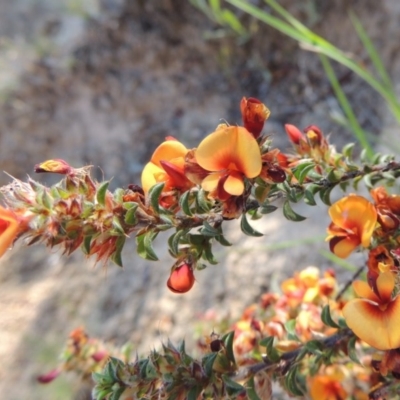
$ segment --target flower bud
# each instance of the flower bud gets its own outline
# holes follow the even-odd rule
[[[301,140],[305,140],[305,138],[301,131],[295,126],[290,124],[285,124],[285,130],[291,142],[296,145],[299,145]]]
[[[20,220],[16,214],[12,210],[4,208],[0,206],[0,258],[11,245],[17,236],[20,226]]]
[[[60,369],[55,369],[45,374],[41,375],[37,377],[37,380],[39,383],[46,384],[51,382],[60,375],[61,371]]]
[[[173,269],[167,282],[167,285],[170,290],[175,293],[185,293],[189,291],[193,287],[195,280],[193,270],[191,264],[185,263]]]
[[[243,122],[246,129],[256,138],[258,138],[263,128],[265,120],[269,117],[270,113],[269,109],[259,100],[255,98],[247,98],[243,97],[240,105],[242,116]]]
[[[45,172],[63,174],[63,175],[68,174],[71,172],[72,168],[68,163],[61,159],[52,159],[35,165],[34,170],[37,173],[43,173]]]

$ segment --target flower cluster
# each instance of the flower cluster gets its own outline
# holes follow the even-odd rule
[[[24,238],[28,245],[40,242],[51,248],[58,245],[68,255],[79,248],[98,263],[111,261],[122,267],[122,250],[128,238],[135,237],[138,255],[148,260],[158,260],[152,243],[161,231],[173,231],[168,240],[169,253],[174,260],[166,280],[168,289],[175,294],[183,294],[194,288],[196,273],[211,264],[218,263],[213,253],[214,245],[231,246],[223,231],[225,221],[239,219],[242,232],[249,236],[263,236],[248,222],[277,210],[276,201],[281,200],[284,218],[297,222],[306,219],[291,207],[301,201],[312,207],[319,202],[326,204],[332,221],[327,230],[330,250],[338,257],[345,258],[359,248],[368,250],[366,281],[355,281],[352,285],[357,298],[337,292],[335,273],[330,270],[321,275],[317,268],[307,268],[282,283],[281,295],[266,293],[259,303],[246,309],[241,319],[232,325],[232,332],[221,337],[214,335],[200,345],[207,352],[200,362],[190,358],[183,347],[165,346],[163,355],[155,352],[148,360],[137,360],[131,365],[112,358],[101,374],[96,375],[97,399],[119,398],[124,393],[132,397],[160,398],[160,394],[177,398],[257,398],[248,391],[269,391],[269,379],[277,379],[293,395],[307,394],[313,399],[364,399],[363,394],[385,376],[370,399],[386,396],[393,388],[393,379],[400,376],[400,195],[388,193],[384,183],[393,183],[400,175],[400,165],[390,156],[377,155],[371,160],[361,157],[361,166],[354,159],[351,144],[345,146],[340,154],[330,143],[322,130],[313,124],[302,130],[290,124],[284,126],[293,148],[290,154],[272,146],[272,138],[261,133],[271,112],[259,99],[243,98],[240,104],[243,125],[220,124],[195,147],[190,149],[171,135],[157,147],[142,172],[140,185],[133,184],[110,191],[110,181],[98,182],[91,177],[91,167],[75,168],[62,159],[48,160],[35,166],[36,173],[56,173],[63,176],[60,182],[49,188],[30,178],[25,182],[16,179],[0,189],[0,258],[18,238]],[[90,341],[81,329],[72,333],[62,369],[81,369],[85,376],[105,363],[108,351],[99,350],[96,342]],[[343,369],[343,357],[355,358],[355,353],[368,345],[382,352],[372,358],[366,355],[366,369],[353,364]],[[357,194],[347,194],[332,205],[329,196],[334,188],[341,188],[345,193],[351,185],[355,192],[361,180],[370,189],[371,200]],[[61,370],[57,369],[39,379],[44,382],[51,381]]]

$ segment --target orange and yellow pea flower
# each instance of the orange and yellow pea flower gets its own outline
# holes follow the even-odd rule
[[[17,236],[20,226],[20,219],[12,210],[4,208],[0,206],[0,258],[4,254],[11,245]]]
[[[328,366],[324,372],[314,376],[309,379],[309,386],[310,396],[312,400],[345,400],[348,398],[348,394],[343,386],[343,382],[346,377],[346,372],[344,366],[332,365],[333,366]]]
[[[154,152],[149,163],[147,163],[143,170],[141,178],[143,190],[147,194],[152,186],[158,183],[164,182],[165,184],[164,191],[169,191],[173,189],[186,190],[194,185],[186,178],[184,171],[185,157],[189,150],[180,142],[172,138],[169,138],[161,144]]]
[[[366,282],[360,281],[353,282],[353,287],[357,295],[361,298],[351,300],[343,307],[343,314],[347,324],[352,331],[362,340],[371,346],[379,350],[387,350],[400,347],[400,296],[392,297],[392,293],[395,286],[395,278],[393,272],[387,271],[380,274],[376,281],[376,294]]]
[[[336,202],[329,208],[329,212],[332,222],[328,228],[328,238],[331,251],[340,258],[347,258],[360,244],[364,247],[368,247],[377,222],[377,213],[375,207],[368,200],[361,196],[355,195],[349,195]]]
[[[201,185],[204,190],[210,192],[211,196],[222,200],[226,200],[231,196],[239,196],[243,194],[245,189],[244,178],[256,178],[261,173],[262,163],[260,149],[256,140],[250,132],[244,127],[221,125],[212,133],[203,140],[198,147],[195,154],[197,163],[204,169],[211,173],[202,181]]]

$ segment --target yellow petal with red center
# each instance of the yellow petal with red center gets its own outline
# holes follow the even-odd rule
[[[395,279],[392,273],[393,272],[388,271],[380,274],[377,279],[376,283],[379,294],[381,301],[381,303],[385,304],[391,301],[391,297],[395,284]]]
[[[329,214],[334,224],[344,229],[360,236],[361,243],[364,247],[368,247],[377,221],[377,215],[374,205],[362,196],[354,195],[349,196],[345,197],[332,205],[329,209]]]
[[[151,187],[155,185],[155,184],[163,181],[163,177],[165,178],[167,175],[164,170],[160,167],[151,162],[147,163],[142,172],[141,179],[143,191],[147,194]]]
[[[330,240],[330,250],[337,256],[344,259],[348,257],[352,252],[352,251],[359,246],[360,242],[358,237],[354,235],[346,237],[335,237]]]
[[[201,167],[209,171],[235,170],[241,172],[248,178],[254,178],[260,174],[262,165],[260,150],[256,139],[243,127],[230,126],[219,129],[208,136],[201,142],[196,151],[195,156],[198,163]]]
[[[183,144],[178,141],[174,140],[169,140],[162,143],[154,152],[151,158],[151,162],[161,168],[160,160],[170,161],[180,157],[184,158],[188,150]]]
[[[4,254],[11,245],[15,239],[17,235],[19,227],[19,221],[17,217],[13,211],[4,208],[0,206],[0,258]]]
[[[349,328],[361,339],[373,347],[379,350],[387,350],[400,347],[400,296],[387,305],[386,309],[382,310],[379,306],[367,300],[361,299],[354,299],[347,303],[343,309],[343,315]]]
[[[211,192],[217,189],[218,183],[221,178],[224,175],[220,173],[213,173],[204,178],[201,184],[202,187],[205,191],[210,192]]]
[[[380,299],[373,291],[367,283],[363,281],[354,281],[352,285],[353,288],[358,297],[359,297],[370,300],[376,303],[380,303]]]
[[[243,178],[241,174],[235,172],[231,172],[224,184],[224,190],[231,195],[238,196],[244,193],[244,185]]]

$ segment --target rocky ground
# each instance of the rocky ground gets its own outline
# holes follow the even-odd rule
[[[246,41],[222,30],[184,0],[140,1],[109,0],[85,2],[85,7],[71,0],[60,1],[56,6],[49,0],[0,0],[0,168],[15,176],[23,179],[36,163],[49,158],[63,158],[75,166],[94,164],[97,178],[112,177],[114,187],[138,181],[142,166],[165,136],[173,135],[192,148],[224,118],[232,123],[240,122],[239,103],[242,96],[257,96],[268,105],[272,114],[264,130],[273,136],[275,145],[284,149],[290,147],[283,132],[283,123],[292,123],[302,127],[314,123],[331,133],[331,140],[339,146],[349,139],[350,131],[334,122],[340,117],[340,110],[316,56],[299,49],[296,43],[251,20],[252,34]],[[0,262],[0,359],[0,393],[11,400],[85,398],[72,376],[62,377],[49,386],[38,386],[34,377],[56,365],[58,353],[70,330],[82,325],[93,335],[121,344],[131,340],[139,352],[147,352],[168,338],[178,340],[184,337],[191,345],[200,320],[207,313],[237,316],[266,289],[277,287],[282,276],[308,265],[333,266],[320,254],[326,225],[325,208],[299,208],[308,218],[307,224],[289,223],[277,212],[257,222],[256,227],[266,235],[262,239],[244,238],[235,223],[227,224],[233,247],[216,253],[221,263],[198,273],[195,288],[185,296],[173,295],[166,288],[165,283],[171,262],[163,238],[157,241],[158,262],[143,261],[135,253],[134,244],[126,246],[124,269],[95,267],[79,254],[66,258],[40,247],[13,249]],[[396,1],[338,1],[321,4],[317,2],[295,3],[283,0],[299,18],[335,44],[364,61],[365,55],[346,15],[349,3],[378,45],[395,83],[400,76],[398,32],[400,10]],[[383,102],[367,85],[344,69],[337,68],[339,78],[363,126],[382,142],[389,142],[397,130]],[[8,183],[8,175],[1,174],[0,183]]]

